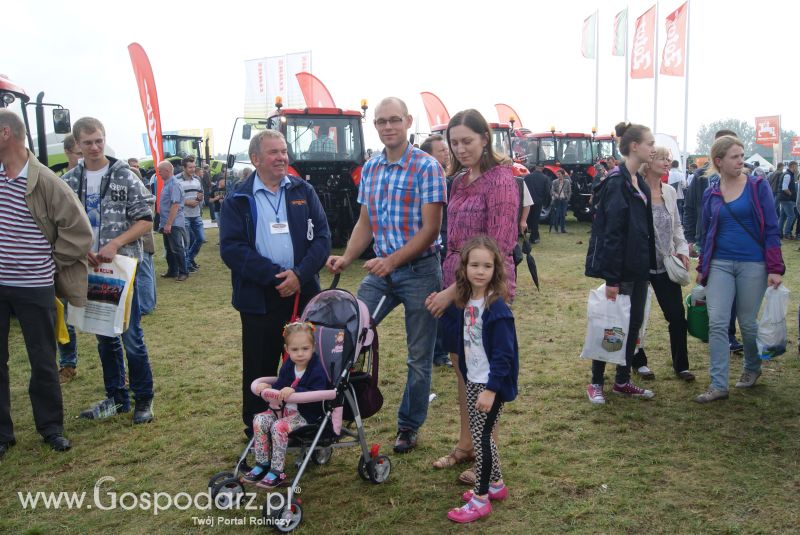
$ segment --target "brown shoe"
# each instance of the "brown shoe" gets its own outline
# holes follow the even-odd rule
[[[60,384],[64,384],[69,382],[73,380],[76,376],[76,371],[75,367],[66,366],[59,369],[59,380]]]
[[[180,274],[175,277],[175,281],[178,282],[182,282],[186,280],[187,280],[188,276],[187,274]]]

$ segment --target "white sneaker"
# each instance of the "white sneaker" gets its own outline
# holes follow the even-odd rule
[[[655,379],[655,375],[653,371],[647,366],[642,366],[638,368],[637,367],[636,372],[642,379],[647,380],[651,380]]]

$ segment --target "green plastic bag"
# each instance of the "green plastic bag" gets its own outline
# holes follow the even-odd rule
[[[706,304],[698,305],[691,305],[691,294],[686,297],[688,333],[694,337],[699,339],[704,342],[708,342],[709,336],[709,319]]]

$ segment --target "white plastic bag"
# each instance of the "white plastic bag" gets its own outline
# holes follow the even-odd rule
[[[116,255],[111,262],[102,264],[90,270],[89,274],[88,297],[86,307],[68,306],[68,323],[85,332],[112,337],[119,336],[127,329],[129,320],[134,288],[133,287],[137,264],[137,260],[126,256]]]
[[[614,302],[605,297],[605,283],[595,290],[590,291],[589,296],[587,310],[588,325],[583,349],[580,358],[604,361],[620,365],[626,365],[625,351],[628,335],[631,305],[629,296],[620,294]]]
[[[786,351],[787,337],[786,317],[790,291],[782,283],[777,289],[772,286],[768,287],[764,295],[762,310],[758,323],[757,346],[760,357],[765,360],[782,354]]]
[[[644,347],[645,337],[649,320],[650,315],[653,292],[652,287],[648,286],[648,293],[647,297],[644,311],[643,322],[639,332],[639,337],[637,338],[636,349],[643,349]]]

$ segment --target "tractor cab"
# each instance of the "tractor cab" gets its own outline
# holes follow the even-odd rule
[[[56,172],[66,169],[68,163],[59,140],[53,139],[48,140],[44,107],[53,107],[52,116],[52,123],[53,131],[57,134],[67,134],[71,132],[71,127],[69,110],[64,108],[59,104],[47,103],[43,102],[44,92],[39,93],[34,103],[30,103],[30,98],[22,87],[18,86],[4,75],[0,74],[0,108],[18,109],[18,114],[22,117],[27,134],[28,146],[42,164],[50,167]],[[29,106],[35,107],[35,130],[31,125],[26,111]],[[34,143],[34,132],[36,136],[36,143]],[[48,156],[48,152],[53,152],[52,156]]]
[[[611,135],[594,136],[593,147],[593,156],[595,161],[603,160],[611,156],[616,160],[620,160],[621,156],[618,150],[616,142],[616,138],[613,134]]]
[[[214,176],[222,170],[223,162],[216,160],[211,160],[209,152],[208,143],[199,136],[193,136],[173,134],[162,134],[162,152],[164,159],[171,162],[177,171],[182,165],[182,160],[188,156],[194,156],[195,162],[199,165],[203,162],[209,163],[209,170],[211,175]],[[146,158],[139,161],[140,168],[145,178],[150,178],[155,172],[152,158]]]
[[[280,131],[286,139],[289,159],[289,174],[305,179],[313,186],[325,210],[332,236],[333,246],[345,245],[358,218],[360,210],[357,199],[362,166],[366,161],[363,136],[363,113],[335,108],[283,108],[279,106],[276,112],[266,119],[240,118],[236,123],[229,150],[229,168],[235,170],[247,166],[252,167],[248,152],[249,139],[254,135],[253,130],[270,129]],[[366,102],[362,102],[362,109],[366,110]]]
[[[591,215],[588,201],[591,195],[591,185],[596,172],[594,168],[593,147],[592,136],[588,134],[556,132],[554,127],[549,133],[536,133],[528,135],[527,156],[528,167],[543,165],[544,171],[551,179],[555,179],[559,169],[564,169],[572,179],[572,197],[570,201],[570,206],[579,221],[591,221]]]

